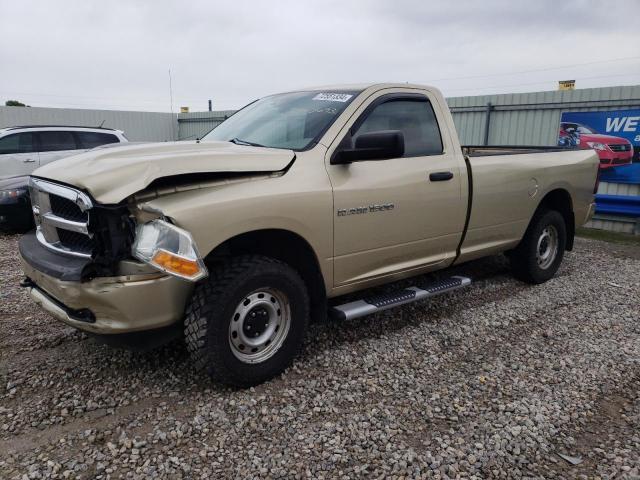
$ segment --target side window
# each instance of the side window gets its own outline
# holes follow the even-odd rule
[[[74,133],[76,135],[82,148],[90,149],[101,145],[113,143],[118,143],[119,141],[118,137],[112,134],[103,133],[97,132],[83,132],[79,131]]]
[[[43,131],[39,133],[41,146],[40,150],[44,152],[51,151],[56,151],[73,150],[77,149],[76,143],[73,134],[68,131]]]
[[[411,157],[440,154],[444,151],[439,129],[431,103],[426,99],[407,99],[399,98],[390,100],[376,106],[367,116],[352,135],[354,139],[359,135],[363,133],[386,130],[399,130],[404,134],[405,152],[404,157]]]
[[[0,139],[0,154],[30,153],[34,151],[33,133],[19,133],[6,136]]]

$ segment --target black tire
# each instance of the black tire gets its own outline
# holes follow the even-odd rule
[[[542,209],[536,212],[521,242],[509,255],[513,275],[518,279],[531,284],[539,284],[545,282],[554,276],[562,261],[566,244],[566,225],[563,217],[558,211]],[[539,252],[541,247],[539,243],[545,231],[552,232],[554,228],[557,235],[557,250],[552,260],[547,260],[548,265],[539,263]]]
[[[281,373],[290,365],[301,349],[309,321],[309,299],[305,284],[297,272],[283,262],[263,256],[249,255],[234,258],[220,267],[211,271],[210,276],[196,287],[186,311],[185,326],[185,338],[188,349],[198,370],[207,372],[213,380],[226,384],[244,388],[257,385]],[[230,336],[235,313],[253,292],[262,291],[261,289],[276,289],[288,303],[290,319],[287,332],[281,335],[281,345],[270,357],[258,363],[249,363],[238,358],[238,347],[233,345]]]

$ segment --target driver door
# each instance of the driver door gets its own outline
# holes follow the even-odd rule
[[[412,90],[377,96],[362,105],[355,121],[345,126],[338,139],[338,148],[328,150],[328,156],[343,148],[352,148],[355,138],[363,133],[390,130],[400,131],[404,135],[405,151],[402,157],[385,160],[359,161],[344,165],[335,165],[328,161],[327,167],[333,187],[334,202],[334,283],[336,287],[373,281],[385,277],[433,269],[453,258],[462,234],[466,212],[466,198],[462,194],[462,176],[467,174],[461,153],[454,151],[448,138],[442,138],[439,125],[444,123],[437,113],[427,92]]]

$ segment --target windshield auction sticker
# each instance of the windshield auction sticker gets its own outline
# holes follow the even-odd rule
[[[348,101],[353,95],[349,94],[335,93],[320,93],[313,97],[313,100],[325,101],[340,102],[344,103]]]

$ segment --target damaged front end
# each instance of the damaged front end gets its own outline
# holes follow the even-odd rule
[[[20,250],[25,261],[38,270],[52,277],[69,281],[84,282],[100,277],[111,277],[130,274],[132,265],[136,264],[157,273],[162,272],[193,282],[204,278],[208,272],[190,233],[176,226],[160,212],[149,207],[134,197],[114,205],[103,205],[96,202],[86,193],[72,187],[37,178],[31,178],[30,188],[36,227],[35,232],[26,235],[20,242]]]
[[[135,232],[135,223],[126,204],[112,205],[101,205],[94,202],[88,194],[74,188],[33,177],[30,183],[30,193],[36,226],[36,230],[24,236],[20,243],[20,252],[26,262],[46,274],[63,280],[84,282],[96,277],[118,275],[120,261],[131,257],[131,248]]]
[[[185,230],[177,219],[169,217],[155,205],[175,195],[176,200],[194,190],[214,190],[236,183],[259,181],[284,175],[295,157],[294,153],[225,145],[221,142],[214,145],[172,145],[165,156],[165,145],[141,149],[155,157],[131,155],[144,153],[135,148],[117,148],[93,158],[70,157],[66,165],[64,159],[45,176],[31,176],[30,193],[37,230],[21,237],[19,245],[22,265],[26,278],[22,283],[36,303],[62,322],[89,333],[110,335],[168,328],[172,329],[183,320],[185,306],[193,291],[195,282],[209,274],[191,233]],[[206,154],[208,171],[202,171],[202,160]],[[233,157],[233,168],[227,166],[228,155]],[[179,151],[188,156],[176,161]]]
[[[173,329],[180,321],[184,312],[184,306],[193,288],[193,283],[184,281],[175,275],[169,275],[149,262],[140,261],[132,254],[138,227],[163,218],[156,212],[136,213],[126,201],[113,205],[99,205],[91,196],[75,188],[33,177],[30,188],[36,222],[36,230],[21,237],[19,245],[25,279],[20,285],[26,288],[35,302],[57,319],[71,326],[93,334],[110,335],[168,328]]]

